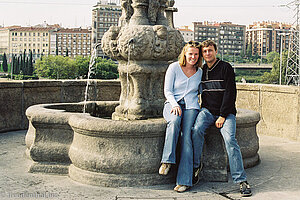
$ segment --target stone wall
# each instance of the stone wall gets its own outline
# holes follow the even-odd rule
[[[238,83],[237,86],[238,93],[237,100],[237,107],[247,109],[258,111],[261,116],[261,120],[258,125],[258,134],[278,136],[300,141],[300,133],[299,129],[300,125],[299,117],[300,107],[300,88],[295,86],[286,86],[259,84]],[[47,103],[64,103],[79,102],[84,100],[84,96],[86,84],[86,80],[65,80],[63,81],[24,81],[0,82],[0,132],[22,129],[27,129],[28,123],[25,114],[26,109],[31,105]],[[89,100],[119,100],[120,90],[120,82],[116,80],[93,80],[89,89]]]
[[[296,86],[281,86],[277,85],[257,84],[237,84],[238,93],[237,98],[237,108],[244,108],[257,111],[261,114],[261,120],[257,126],[258,130],[258,134],[262,134],[282,137],[300,141],[300,136],[299,125],[300,127],[299,116],[300,107],[299,100],[300,100],[299,95],[300,88]]]
[[[59,80],[55,81],[26,81],[0,82],[0,132],[22,129],[27,129],[28,125],[28,121],[25,115],[26,109],[32,105],[50,103],[71,103],[84,101],[86,85],[86,80]],[[120,82],[116,80],[94,80],[90,82],[88,100],[113,100],[118,101],[120,94]]]

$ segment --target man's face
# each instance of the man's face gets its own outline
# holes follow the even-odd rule
[[[208,63],[214,63],[216,60],[217,52],[214,47],[214,46],[211,45],[207,47],[203,47],[202,50],[203,57],[207,64]]]

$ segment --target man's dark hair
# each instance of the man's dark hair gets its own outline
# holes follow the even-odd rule
[[[217,46],[215,42],[211,40],[205,40],[207,41],[203,41],[201,45],[203,46],[201,47],[206,47],[213,46],[216,51],[217,51]]]

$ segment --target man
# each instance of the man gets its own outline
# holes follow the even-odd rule
[[[207,40],[202,43],[202,51],[203,57],[206,62],[203,67],[202,83],[201,108],[200,112],[197,117],[192,132],[192,137],[194,152],[194,181],[195,185],[199,180],[199,173],[201,166],[201,159],[205,132],[208,127],[214,124],[219,129],[224,140],[229,162],[231,174],[234,183],[240,183],[240,191],[242,196],[250,196],[252,195],[250,187],[246,179],[246,174],[243,166],[243,162],[240,148],[235,137],[236,131],[236,109],[235,105],[236,97],[236,92],[235,75],[232,66],[228,63],[217,58],[217,46],[213,41]]]

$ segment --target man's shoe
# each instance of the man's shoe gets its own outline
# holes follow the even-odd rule
[[[167,175],[171,167],[171,164],[169,163],[162,163],[159,169],[159,174],[163,175]]]
[[[199,183],[200,179],[200,173],[203,167],[202,161],[200,164],[200,167],[196,168],[193,169],[193,175],[192,184],[195,185]]]
[[[184,192],[190,188],[190,186],[180,185],[176,185],[176,188],[175,186],[174,191],[176,191],[180,193]]]
[[[244,181],[240,183],[240,192],[242,197],[247,197],[252,195],[251,189],[250,186],[247,181]]]

